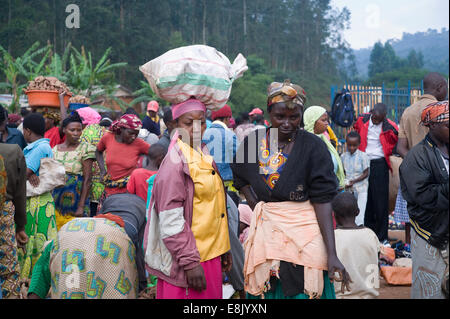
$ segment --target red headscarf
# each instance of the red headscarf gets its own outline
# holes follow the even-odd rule
[[[127,129],[140,130],[142,127],[142,123],[140,119],[136,115],[132,114],[125,114],[118,120],[114,121],[111,125],[109,129],[112,133],[117,133],[121,128]]]

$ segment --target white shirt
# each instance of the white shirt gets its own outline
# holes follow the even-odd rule
[[[350,285],[351,292],[346,291],[343,295],[340,291],[341,287],[340,282],[335,282],[334,285],[337,299],[372,299],[378,297],[379,281],[378,254],[380,250],[380,244],[377,236],[370,228],[362,228],[358,229],[335,229],[335,241],[337,256],[344,266],[353,281]]]
[[[370,117],[369,123],[367,141],[367,147],[365,152],[368,156],[370,160],[372,160],[385,157],[384,156],[384,154],[382,146],[380,140],[380,135],[382,131],[382,123],[378,124],[379,125],[374,125],[371,118]]]

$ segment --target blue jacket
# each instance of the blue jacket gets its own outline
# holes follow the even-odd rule
[[[23,135],[18,129],[14,128],[7,127],[8,135],[8,136],[6,140],[6,144],[18,144],[22,150],[27,146],[27,144],[25,140]]]
[[[158,135],[156,136],[160,136],[160,126],[159,122],[157,123],[154,122],[149,116],[145,116],[142,122],[143,124],[143,128],[148,130],[149,132]]]
[[[212,123],[211,127],[206,130],[203,136],[203,144],[204,142],[217,165],[220,175],[224,181],[233,181],[233,174],[230,165],[232,163],[239,145],[237,138],[234,132],[229,129],[220,121],[216,121]]]

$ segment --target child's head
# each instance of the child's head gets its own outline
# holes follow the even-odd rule
[[[352,131],[348,133],[346,138],[347,150],[352,154],[354,154],[357,149],[359,148],[361,140],[361,138],[358,132],[354,131]]]
[[[23,121],[23,134],[24,138],[27,143],[31,143],[38,139],[43,138],[45,133],[45,120],[41,113],[34,112],[36,113],[31,113],[26,116]]]
[[[332,202],[332,209],[335,215],[335,218],[338,225],[342,225],[345,222],[355,222],[355,217],[359,214],[359,210],[356,197],[352,193],[348,192],[342,192],[335,197]]]
[[[153,165],[159,169],[160,166],[163,160],[167,153],[167,152],[166,148],[162,145],[157,143],[151,146],[149,152],[149,160]]]

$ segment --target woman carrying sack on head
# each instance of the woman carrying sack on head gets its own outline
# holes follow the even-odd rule
[[[150,274],[158,277],[156,299],[222,299],[222,271],[231,271],[231,259],[227,217],[226,192],[217,168],[205,145],[201,143],[202,136],[206,128],[206,106],[196,99],[190,99],[172,107],[173,118],[177,123],[177,132],[169,147],[169,151],[161,165],[154,183],[150,204],[149,217],[144,238],[144,246],[147,269]]]
[[[50,190],[42,194],[28,197],[26,209],[27,213],[27,222],[25,230],[29,240],[24,249],[20,247],[18,255],[22,278],[31,278],[32,270],[35,264],[42,252],[44,243],[49,240],[55,239],[57,232],[55,214],[55,204]],[[45,121],[43,117],[40,113],[30,113],[24,120],[23,125],[24,137],[28,144],[24,150],[24,154],[27,166],[27,178],[32,187],[37,187],[41,183],[40,176],[41,160],[44,158],[53,158],[52,150],[50,146],[49,139],[44,138],[45,128]]]
[[[63,121],[62,126],[66,138],[64,143],[57,145],[52,149],[54,158],[64,166],[66,173],[66,182],[65,186],[54,189],[53,194],[55,200],[56,212],[56,218],[58,230],[67,222],[76,217],[87,217],[90,211],[89,200],[89,195],[91,186],[92,166],[95,159],[95,147],[87,143],[79,141],[82,131],[82,120],[77,112],[75,112]]]

